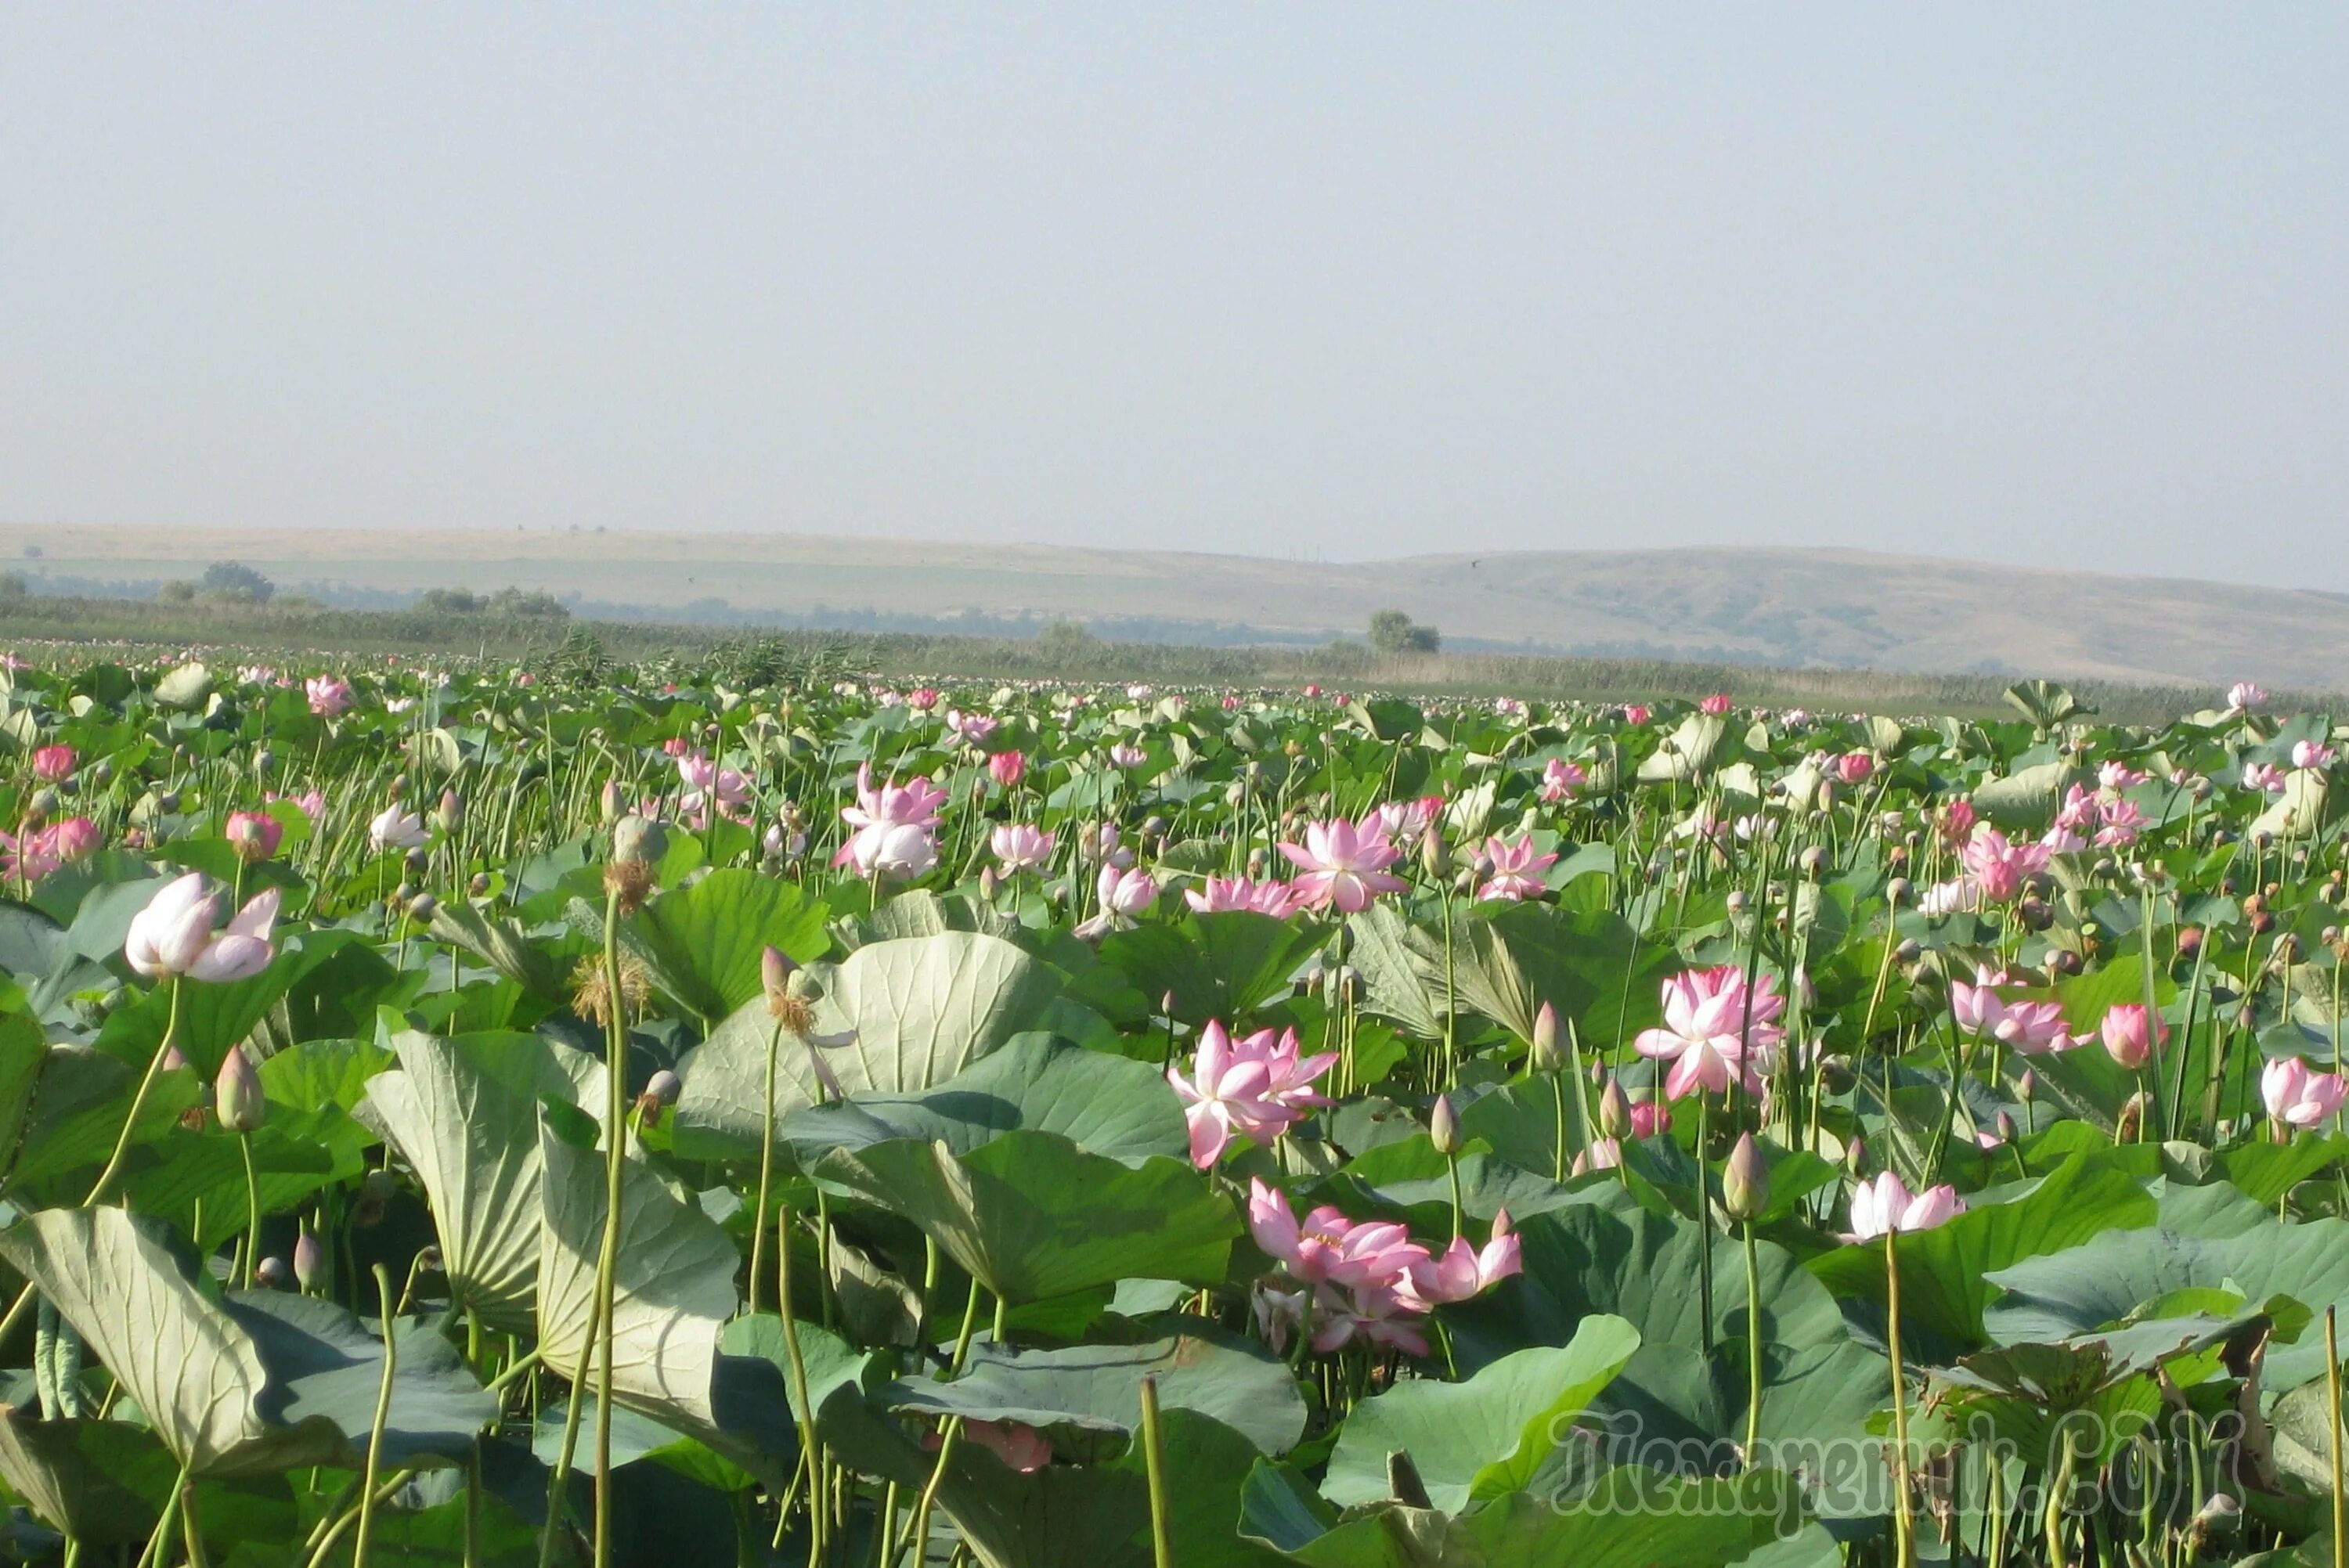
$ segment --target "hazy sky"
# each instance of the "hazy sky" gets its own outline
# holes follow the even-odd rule
[[[1857,545],[2349,588],[2349,6],[2048,3],[1937,5],[1344,5],[9,6],[0,11],[0,518],[209,524],[691,527],[1117,543],[1354,557],[1424,549],[1742,542]]]

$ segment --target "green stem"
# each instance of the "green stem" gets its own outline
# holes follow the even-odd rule
[[[753,1216],[752,1243],[749,1278],[749,1311],[755,1315],[761,1308],[764,1250],[771,1189],[778,1056],[782,1027],[780,1018],[771,1029],[766,1055],[758,1202]],[[785,1318],[789,1317],[788,1301],[781,1306]]]
[[[373,1266],[382,1311],[383,1365],[378,1399],[366,1455],[353,1568],[366,1568],[370,1545],[384,1433],[388,1423],[397,1367],[396,1319],[390,1305],[389,1278],[386,1267],[380,1262]]]
[[[1888,1280],[1888,1350],[1892,1398],[1896,1546],[1898,1568],[1915,1568],[1916,1555],[1910,1490],[1905,1382],[1899,1326],[1900,1310],[1899,1273],[1895,1243],[1898,1232],[1888,1228],[1883,1237]]]
[[[606,1211],[596,1278],[597,1405],[595,1422],[595,1533],[593,1560],[596,1568],[610,1568],[611,1433],[615,1369],[615,1301],[616,1265],[622,1226],[622,1193],[627,1130],[627,1026],[618,949],[619,892],[616,887],[607,894],[604,955],[607,989],[606,1030],[607,1099],[605,1134],[606,1145]]]
[[[248,1230],[243,1274],[243,1288],[249,1291],[254,1288],[261,1238],[262,1213],[259,1207],[257,1183],[250,1135],[240,1131],[238,1138],[248,1198]]]
[[[1762,1335],[1762,1296],[1756,1238],[1751,1219],[1743,1223],[1743,1247],[1746,1283],[1749,1366],[1749,1401],[1746,1419],[1744,1457],[1748,1469],[1756,1467],[1759,1446],[1759,1422],[1764,1377],[1764,1344]]]
[[[791,1375],[790,1397],[797,1417],[801,1443],[812,1476],[822,1476],[822,1457],[801,1343],[792,1305],[790,1235],[792,1214],[788,1204],[778,1214],[777,1235],[779,1310]],[[818,1486],[810,1486],[811,1557],[821,1549],[823,1533]]]
[[[1141,1405],[1154,1568],[1174,1568],[1175,1561],[1171,1527],[1171,1506],[1168,1496],[1164,1434],[1161,1422],[1156,1377],[1150,1376],[1142,1380]]]

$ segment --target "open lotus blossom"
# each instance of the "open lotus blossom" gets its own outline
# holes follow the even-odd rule
[[[1724,1094],[1734,1078],[1752,1095],[1762,1092],[1764,1069],[1772,1065],[1785,1032],[1776,1023],[1785,1001],[1775,990],[1775,977],[1764,973],[1749,992],[1744,969],[1733,965],[1674,975],[1662,983],[1665,1026],[1641,1031],[1633,1043],[1641,1055],[1675,1063],[1664,1082],[1667,1097],[1677,1100],[1700,1088]]]
[[[927,712],[936,707],[942,695],[936,687],[918,687],[905,696],[905,704],[916,711]]]
[[[2024,880],[2047,869],[2051,852],[2043,845],[2012,842],[1995,828],[1978,824],[1960,856],[1967,875],[1988,903],[2006,903],[2019,895]]]
[[[284,824],[266,812],[239,810],[232,813],[224,826],[222,836],[242,859],[250,863],[266,860],[275,853],[283,839]]]
[[[57,783],[71,776],[77,762],[76,748],[68,745],[52,745],[38,748],[34,751],[32,760],[35,776],[46,783]]]
[[[1272,881],[1253,881],[1247,877],[1221,877],[1206,876],[1202,889],[1186,890],[1183,897],[1190,908],[1204,914],[1247,910],[1285,920],[1299,907],[1299,898],[1292,885]]]
[[[2245,789],[2281,794],[2287,787],[2288,773],[2273,763],[2259,762],[2246,765],[2242,772],[2242,783]]]
[[[1403,852],[1389,842],[1385,826],[1374,816],[1359,824],[1341,818],[1309,824],[1303,846],[1283,841],[1278,848],[1302,873],[1294,883],[1299,899],[1306,907],[1330,907],[1345,913],[1357,913],[1381,894],[1403,891],[1406,883],[1387,871]]]
[[[1701,712],[1709,717],[1723,717],[1731,711],[1732,704],[1730,696],[1724,693],[1715,693],[1703,697],[1698,705]]]
[[[38,882],[66,865],[86,859],[97,851],[103,836],[92,818],[78,816],[13,835],[0,830],[0,879]]]
[[[989,754],[987,762],[988,774],[999,786],[1008,789],[1017,786],[1024,778],[1027,763],[1025,754],[1016,751],[1004,751]]]
[[[2339,1074],[2314,1071],[2300,1057],[2286,1057],[2267,1062],[2261,1069],[2261,1094],[2271,1119],[2278,1129],[2302,1129],[2316,1127],[2340,1111],[2349,1087]]]
[[[1477,892],[1480,899],[1515,902],[1540,898],[1547,890],[1542,875],[1559,859],[1557,853],[1537,854],[1530,832],[1512,845],[1497,834],[1487,839],[1485,852],[1492,870]]]
[[[701,798],[713,794],[721,807],[739,808],[748,803],[752,789],[749,779],[738,769],[719,766],[700,752],[678,759],[679,777],[690,793],[687,796],[686,810],[694,810],[703,803]]]
[[[992,716],[978,713],[966,713],[958,709],[950,708],[944,718],[947,729],[967,744],[978,747],[999,727],[1000,721]]]
[[[378,852],[389,851],[402,851],[426,843],[429,835],[419,817],[413,813],[402,812],[396,801],[370,820],[368,832],[371,844]]]
[[[1962,877],[1930,886],[1919,894],[1919,912],[1930,917],[1978,911],[1982,904],[1981,889],[1970,879]]]
[[[335,676],[320,676],[309,678],[305,684],[305,691],[310,709],[315,715],[330,718],[339,717],[353,706],[353,691],[348,682]]]
[[[1552,758],[1546,763],[1539,792],[1540,799],[1546,803],[1556,804],[1567,799],[1588,783],[1588,771],[1578,765],[1561,758]]]
[[[2168,1025],[2153,1017],[2143,1004],[2116,1004],[2107,1008],[2100,1023],[2100,1035],[2108,1053],[2118,1065],[2130,1071],[2140,1070],[2149,1061],[2157,1042],[2166,1044],[2169,1036]]]
[[[2257,685],[2250,682],[2240,682],[2231,686],[2227,695],[2227,711],[2235,714],[2247,713],[2263,706],[2269,698],[2266,691]]]
[[[1628,704],[1621,710],[1624,722],[1632,727],[1646,726],[1651,716],[1651,710],[1649,706],[1642,704]]]
[[[225,982],[251,977],[267,967],[275,954],[270,939],[281,896],[274,887],[254,897],[221,929],[216,929],[228,907],[227,890],[212,888],[202,872],[191,872],[165,885],[131,921],[125,937],[124,956],[134,971],[151,978],[186,977],[201,981]]]
[[[841,818],[854,830],[832,860],[834,867],[854,863],[862,874],[911,878],[925,874],[936,864],[936,852],[933,831],[949,793],[920,776],[901,786],[893,781],[875,788],[869,762],[860,765],[857,779],[857,804],[842,809]]]
[[[1377,823],[1391,841],[1401,844],[1416,843],[1441,813],[1445,804],[1442,796],[1429,795],[1407,800],[1383,802],[1373,810]]]
[[[2293,769],[2307,770],[2321,770],[2331,767],[2337,758],[2335,748],[2316,741],[2302,739],[2294,743],[2291,754]]]
[[[2146,781],[2148,776],[2146,772],[2132,769],[2117,759],[2108,759],[2099,766],[2099,786],[2103,790],[2116,791],[2134,787]]]
[[[999,824],[990,831],[990,847],[1004,872],[1009,875],[1040,869],[1049,862],[1054,850],[1055,835],[1027,824]]]
[[[1236,1134],[1268,1146],[1290,1126],[1330,1101],[1314,1088],[1315,1082],[1340,1058],[1335,1052],[1303,1056],[1295,1030],[1262,1029],[1235,1041],[1221,1022],[1210,1021],[1202,1030],[1188,1078],[1170,1066],[1166,1077],[1185,1103],[1192,1156],[1201,1170],[1214,1166]]]
[[[2061,1004],[2051,1000],[2020,999],[2010,1001],[2000,996],[1999,987],[2018,984],[2013,976],[1978,965],[1972,983],[1952,979],[1950,985],[1951,1012],[1961,1028],[1969,1034],[1999,1040],[2018,1054],[2031,1056],[2064,1051],[2079,1043],[2066,1033]]]
[[[1940,1183],[1913,1196],[1896,1173],[1889,1170],[1857,1184],[1850,1202],[1850,1231],[1843,1236],[1847,1242],[1859,1243],[1878,1239],[1889,1233],[1909,1233],[1934,1229],[1966,1209],[1954,1186]]]
[[[1140,768],[1147,759],[1147,752],[1141,747],[1128,743],[1120,743],[1110,748],[1108,757],[1112,765],[1123,770],[1131,770]]]
[[[1488,1241],[1483,1248],[1472,1248],[1464,1238],[1454,1237],[1446,1252],[1425,1264],[1413,1265],[1409,1273],[1413,1295],[1432,1306],[1468,1300],[1503,1279],[1522,1272],[1522,1243],[1511,1231],[1508,1213],[1505,1208],[1495,1212]]]

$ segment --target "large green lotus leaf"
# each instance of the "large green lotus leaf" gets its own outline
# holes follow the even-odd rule
[[[2284,789],[2246,830],[2248,836],[2266,835],[2271,839],[2311,836],[2339,812],[2330,809],[2329,778],[2325,769],[2292,769],[2285,774]]]
[[[1154,1563],[1145,1454],[1138,1442],[1112,1460],[1092,1464],[1053,1463],[1029,1474],[1014,1471],[977,1441],[958,1441],[939,1485],[938,1504],[962,1539],[988,1568],[1149,1568]],[[1161,1417],[1174,1559],[1185,1568],[1262,1568],[1279,1560],[1263,1547],[1242,1540],[1235,1529],[1236,1498],[1259,1450],[1247,1437],[1193,1409],[1167,1408]],[[828,1450],[854,1470],[916,1491],[928,1482],[937,1460],[898,1421],[854,1387],[841,1387],[823,1402],[821,1429]],[[951,1552],[953,1536],[942,1529],[932,1535],[926,1560],[941,1560]]]
[[[1018,1038],[932,1088],[910,1095],[862,1094],[845,1101],[797,1109],[784,1118],[778,1134],[808,1166],[830,1148],[856,1148],[903,1138],[946,1144],[957,1154],[967,1153],[1002,1133],[1021,1129],[1059,1133],[1083,1150],[1133,1162],[1154,1156],[1183,1156],[1188,1151],[1187,1128],[1180,1101],[1161,1071],[1142,1062],[1073,1047],[1043,1035]]]
[[[0,1016],[0,1179],[4,1179],[13,1166],[32,1108],[35,1088],[47,1057],[47,1048],[40,1025],[36,1019],[20,1012]]]
[[[613,1310],[613,1388],[615,1404],[636,1409],[706,1443],[756,1473],[771,1476],[776,1458],[797,1453],[781,1377],[764,1358],[725,1355],[721,1337],[740,1302],[734,1284],[740,1253],[714,1221],[674,1193],[652,1170],[632,1158],[623,1167],[620,1238]],[[601,1153],[572,1145],[543,1123],[541,1131],[544,1222],[541,1231],[536,1316],[539,1347],[546,1363],[567,1379],[576,1375],[588,1346],[606,1209],[606,1170]]]
[[[975,1420],[1019,1422],[1032,1427],[1131,1436],[1140,1430],[1142,1380],[1155,1376],[1162,1408],[1192,1410],[1213,1418],[1249,1439],[1263,1453],[1278,1456],[1297,1445],[1308,1415],[1294,1377],[1284,1364],[1253,1343],[1203,1325],[1186,1325],[1183,1334],[1133,1346],[1088,1346],[1050,1350],[1023,1350],[988,1344],[974,1346],[966,1373],[951,1382],[919,1377],[901,1379],[878,1391],[877,1398],[893,1409],[944,1418],[957,1414]]]
[[[661,988],[711,1026],[762,994],[761,959],[766,946],[776,946],[802,965],[822,957],[830,945],[824,909],[794,884],[743,868],[718,869],[688,886],[665,892],[649,903],[626,930]]]
[[[1981,814],[2002,828],[2035,830],[2046,827],[2053,820],[2069,785],[2090,777],[2060,762],[2048,762],[2023,769],[2005,777],[1984,780],[1969,796]]]
[[[1236,1210],[1186,1161],[1156,1156],[1133,1166],[1083,1150],[1057,1132],[1010,1131],[960,1157],[944,1143],[899,1140],[826,1153],[812,1172],[823,1186],[892,1211],[933,1236],[956,1262],[996,1294],[1021,1305],[1135,1277],[1213,1284],[1224,1279],[1231,1243],[1242,1230]]]
[[[2189,1292],[2220,1291],[2254,1305],[2282,1295],[2320,1315],[2328,1305],[2349,1312],[2349,1221],[2324,1219],[2284,1224],[2269,1216],[2261,1226],[2221,1236],[2197,1236],[2164,1227],[2107,1232],[2059,1253],[2022,1261],[1990,1276],[2003,1295],[1985,1316],[1989,1335],[2001,1344],[2057,1341],[2116,1325],[2145,1306]],[[2324,1373],[2322,1336],[2302,1335],[2302,1344],[2269,1344],[2262,1381],[2280,1393]]]
[[[531,940],[518,922],[470,904],[452,901],[437,906],[429,926],[431,937],[471,954],[530,993],[548,1000],[563,1000],[564,977],[550,950]]]
[[[393,1037],[398,1068],[368,1079],[358,1114],[399,1151],[428,1191],[453,1299],[495,1326],[514,1331],[531,1326],[541,1250],[542,1149],[538,1127],[540,1101],[547,1097],[596,1114],[603,1109],[606,1079],[601,1061],[533,1034],[481,1034],[440,1037],[409,1030]]]
[[[814,1025],[819,1038],[852,1037],[825,1050],[825,1062],[846,1094],[916,1092],[939,1084],[1020,1033],[1040,1026],[1055,997],[1057,980],[1052,969],[1004,939],[971,933],[950,932],[936,935],[881,942],[860,948],[833,972]],[[730,1013],[679,1065],[684,1088],[675,1114],[676,1148],[687,1158],[756,1157],[762,1132],[769,1050],[776,1049],[774,1110],[778,1117],[822,1098],[809,1044],[785,1033],[780,1039],[762,997]]]
[[[32,1413],[0,1404],[0,1476],[46,1524],[92,1545],[128,1545],[144,1541],[160,1512],[153,1500],[166,1495],[177,1480],[178,1464],[150,1429],[117,1420],[40,1420]]]
[[[1692,713],[1640,763],[1636,776],[1640,782],[1686,781],[1702,776],[1725,757],[1730,732],[1725,717]]]
[[[59,1202],[80,1202],[119,1137],[145,1067],[136,1068],[90,1047],[59,1044],[47,1049],[13,1166],[6,1173],[8,1191]],[[129,1142],[135,1159],[143,1159],[148,1146],[176,1132],[181,1116],[202,1099],[202,1087],[192,1069],[166,1070],[159,1076]]]
[[[1471,1501],[1520,1490],[1566,1435],[1562,1423],[1579,1414],[1640,1347],[1639,1331],[1622,1318],[1595,1314],[1581,1320],[1571,1341],[1562,1347],[1532,1347],[1491,1361],[1463,1383],[1409,1378],[1357,1406],[1347,1417],[1322,1486],[1323,1494],[1341,1506],[1389,1499],[1388,1457],[1408,1454],[1434,1508],[1457,1512]]]
[[[1998,1281],[1997,1272],[2031,1257],[2060,1253],[2107,1232],[2128,1231],[2152,1224],[2158,1213],[2155,1201],[2136,1180],[2079,1156],[2074,1156],[2020,1196],[2003,1202],[1981,1204],[1930,1230],[1900,1233],[1893,1245],[1900,1269],[1903,1324],[1966,1351],[1992,1343],[1984,1323]],[[1883,1302],[1889,1283],[1881,1242],[1843,1247],[1811,1260],[1811,1272],[1837,1295]]]
[[[145,1415],[167,1449],[195,1474],[219,1476],[275,1471],[303,1465],[350,1463],[370,1430],[381,1378],[381,1345],[347,1313],[328,1304],[264,1292],[215,1303],[182,1273],[180,1259],[150,1224],[115,1209],[39,1211],[0,1234],[0,1255],[37,1284]],[[395,1378],[386,1450],[405,1463],[429,1453],[460,1453],[494,1409],[440,1335],[411,1330]]]
[[[1292,1471],[1260,1461],[1242,1490],[1241,1535],[1311,1568],[1500,1568],[1520,1564],[1572,1564],[1574,1568],[1707,1568],[1735,1563],[1796,1530],[1804,1522],[1799,1488],[1778,1471],[1758,1470],[1728,1479],[1679,1480],[1627,1465],[1606,1471],[1570,1498],[1512,1492],[1464,1514],[1387,1503],[1337,1520]]]
[[[313,929],[289,937],[268,968],[248,978],[219,985],[184,979],[180,984],[180,1020],[172,1041],[207,1082],[216,1074],[229,1048],[245,1040],[274,1005],[306,976],[331,962],[347,947],[366,943],[358,932]],[[109,1016],[95,1042],[96,1047],[143,1070],[162,1043],[171,1021],[172,986],[160,984],[141,999]]]
[[[1106,936],[1100,946],[1101,960],[1123,973],[1155,1005],[1172,996],[1172,1015],[1196,1028],[1214,1018],[1232,1025],[1285,993],[1294,974],[1317,946],[1320,934],[1308,924],[1279,920],[1251,910],[1189,914],[1178,923],[1144,925]]]
[[[1748,1387],[1745,1268],[1739,1243],[1673,1215],[1582,1204],[1536,1216],[1518,1229],[1524,1272],[1469,1302],[1449,1309],[1455,1354],[1464,1370],[1529,1346],[1567,1345],[1583,1317],[1599,1312],[1627,1318],[1639,1334],[1640,1346],[1593,1408],[1639,1418],[1654,1437],[1723,1445],[1744,1430]],[[1764,1381],[1759,1435],[1770,1441],[1857,1439],[1865,1434],[1868,1414],[1889,1398],[1878,1358],[1851,1340],[1838,1305],[1790,1253],[1764,1241],[1755,1250],[1761,1287]],[[1703,1356],[1702,1268],[1712,1276],[1714,1354]]]
[[[1423,1039],[1441,1038],[1444,1030],[1439,1014],[1443,957],[1441,944],[1415,927],[1393,903],[1381,902],[1347,918],[1352,943],[1350,962],[1364,980],[1363,1006]]]

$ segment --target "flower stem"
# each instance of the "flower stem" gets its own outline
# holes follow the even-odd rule
[[[762,1287],[763,1256],[771,1188],[775,1116],[774,1108],[778,1055],[782,1026],[779,1018],[771,1030],[766,1054],[758,1203],[753,1212],[752,1243],[749,1274],[749,1311],[755,1315],[760,1309]],[[789,1304],[786,1300],[780,1308],[789,1321]]]
[[[1889,1228],[1884,1235],[1888,1291],[1887,1335],[1892,1399],[1894,1454],[1895,1522],[1898,1568],[1914,1568],[1916,1558],[1910,1493],[1909,1460],[1903,1362],[1899,1328],[1899,1272],[1895,1244],[1898,1230]]]
[[[1144,1377],[1141,1387],[1141,1407],[1151,1521],[1154,1568],[1174,1568],[1175,1560],[1173,1542],[1164,1437],[1155,1376]]]
[[[626,1135],[628,1035],[618,947],[621,895],[616,887],[608,893],[604,927],[604,956],[607,986],[606,1035],[607,1098],[605,1133],[606,1147],[606,1210],[595,1284],[595,1338],[598,1344],[595,1452],[594,1563],[596,1568],[610,1568],[611,1437],[615,1359],[615,1303],[616,1265],[622,1226],[622,1195]]]
[[[366,1455],[357,1536],[354,1545],[353,1568],[366,1568],[370,1544],[384,1434],[388,1424],[397,1366],[396,1321],[392,1307],[388,1274],[384,1264],[374,1264],[380,1307],[384,1357],[378,1399]]]
[[[1756,1467],[1759,1444],[1759,1423],[1764,1385],[1764,1366],[1762,1330],[1762,1299],[1756,1241],[1751,1219],[1743,1223],[1743,1247],[1746,1283],[1749,1364],[1749,1400],[1746,1420],[1744,1458],[1748,1470]]]

